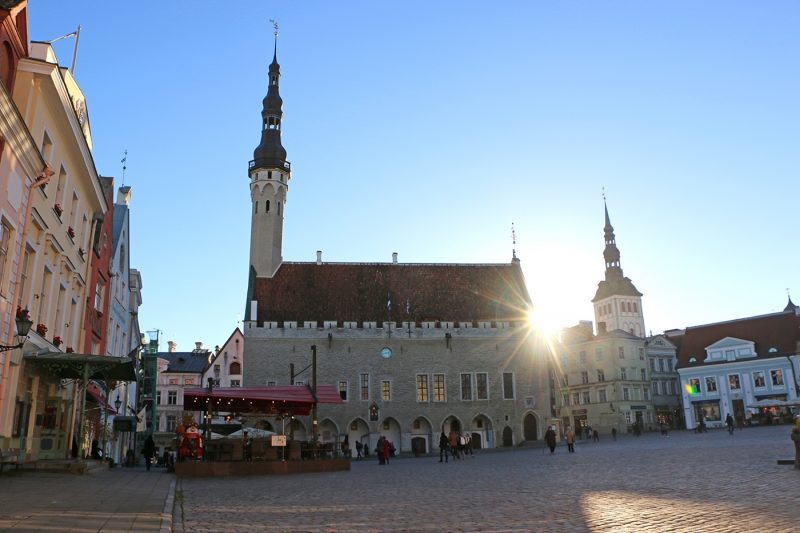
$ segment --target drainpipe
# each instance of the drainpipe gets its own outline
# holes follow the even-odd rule
[[[26,209],[22,233],[18,255],[18,264],[15,279],[14,290],[11,301],[11,316],[14,317],[16,311],[15,307],[20,296],[18,293],[21,281],[22,273],[22,265],[21,263],[27,241],[28,229],[29,223],[31,216],[33,192],[38,188],[47,184],[54,172],[46,165],[42,173],[30,187],[28,193]],[[11,355],[10,352],[6,352],[4,356],[2,376],[0,376],[0,415],[5,414],[6,392]],[[12,345],[16,333],[13,326],[13,319],[9,323],[9,329],[5,344]]]

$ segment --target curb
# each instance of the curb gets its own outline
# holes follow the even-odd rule
[[[173,514],[176,480],[177,479],[173,478],[170,485],[164,507],[161,516],[162,519],[159,533],[172,533],[173,527]]]

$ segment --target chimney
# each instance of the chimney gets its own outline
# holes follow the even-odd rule
[[[195,351],[198,352],[202,351],[203,349],[203,342],[195,342],[195,347],[196,345]]]
[[[123,186],[118,189],[117,202],[115,203],[123,205],[128,205],[131,199],[131,186]]]
[[[323,251],[320,250],[316,251],[316,263],[317,265],[321,265],[322,263],[322,252]]]
[[[398,262],[398,254],[397,252],[393,252],[392,255],[392,262],[395,264],[399,263]]]
[[[177,343],[174,341],[168,341],[168,351],[171,353],[175,353],[177,350]]]

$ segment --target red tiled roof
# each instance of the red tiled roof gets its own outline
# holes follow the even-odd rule
[[[268,321],[327,321],[416,321],[510,321],[524,319],[531,303],[519,263],[503,264],[315,263],[282,263],[273,278],[256,278],[254,295],[258,303],[258,324]],[[387,305],[387,295],[391,301],[391,310]]]
[[[307,415],[315,402],[309,386],[290,385],[288,386],[254,387],[235,387],[214,389],[210,392],[204,388],[193,388],[184,390],[184,407],[189,410],[201,410],[205,408],[206,402],[210,400],[214,408],[226,411],[255,412],[270,414],[285,412],[298,415]],[[337,389],[335,385],[318,385],[316,391],[317,403],[332,404],[343,404]]]
[[[789,311],[687,328],[681,339],[667,338],[679,345],[678,354],[678,368],[689,366],[689,358],[694,357],[698,360],[694,365],[701,364],[706,357],[705,348],[726,337],[732,337],[754,342],[759,359],[798,353],[798,341],[800,341],[800,318],[793,311]],[[778,352],[768,353],[773,346]]]

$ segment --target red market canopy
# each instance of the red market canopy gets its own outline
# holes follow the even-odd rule
[[[246,388],[242,387],[218,388],[210,390],[206,388],[184,389],[184,410],[204,410],[209,406],[214,410],[237,412],[251,412],[269,414],[277,414],[286,413],[296,415],[308,415],[314,403],[335,404],[343,404],[337,388],[332,385],[318,385],[314,394],[308,385],[291,385],[287,386],[255,387]]]

